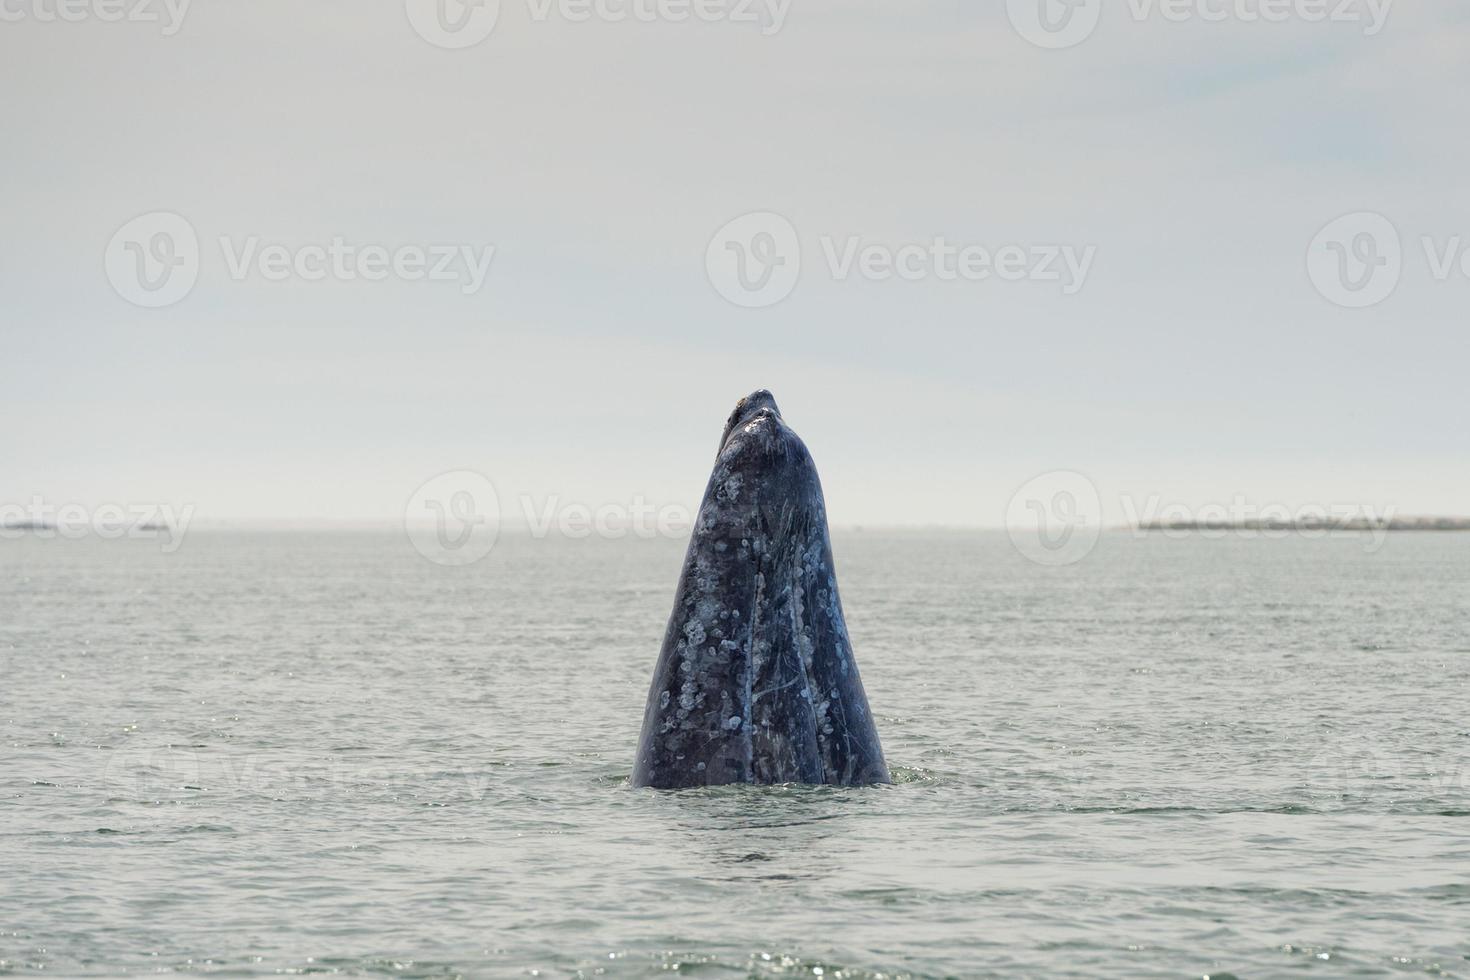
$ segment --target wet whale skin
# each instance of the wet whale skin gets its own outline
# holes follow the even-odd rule
[[[738,783],[859,785],[890,782],[880,743],[846,629],[835,574],[822,489],[810,454],[801,439],[786,425],[768,392],[760,391],[741,401],[730,418],[692,535],[651,688],[632,780],[635,787],[680,788]]]

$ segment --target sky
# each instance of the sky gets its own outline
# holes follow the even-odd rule
[[[1469,514],[1470,340],[1470,133],[1461,104],[1470,83],[1470,9],[1460,0],[1326,4],[1358,20],[1314,19],[1321,0],[1289,1],[1280,23],[1260,18],[1261,0],[1151,5],[1144,0],[886,2],[799,0],[749,22],[743,2],[680,20],[677,0],[648,0],[622,20],[623,0],[502,0],[488,37],[438,28],[486,15],[455,0],[194,0],[69,0],[72,21],[55,16],[57,0],[0,0],[0,502],[192,505],[197,523],[393,523],[426,480],[468,470],[488,477],[509,520],[529,501],[697,506],[729,410],[749,390],[768,386],[818,462],[834,524],[1001,526],[1020,489],[1057,472],[1083,474],[1111,521],[1146,503],[1391,507],[1402,514]],[[329,268],[332,244],[383,250],[377,263]]]

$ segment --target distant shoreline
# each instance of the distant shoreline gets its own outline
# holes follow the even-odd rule
[[[1377,531],[1403,532],[1442,531],[1470,531],[1470,518],[1446,517],[1371,518],[1361,517],[1340,518],[1323,517],[1285,520],[1253,519],[1234,521],[1211,521],[1189,520],[1148,522],[1136,525],[1137,530],[1147,532],[1181,531],[1204,532],[1230,532],[1247,531],[1270,532],[1312,532],[1335,531],[1354,532]]]
[[[21,532],[49,532],[56,533],[62,530],[59,525],[33,522],[22,522],[18,523],[0,525],[0,533]],[[137,532],[158,533],[171,531],[171,526],[167,525],[149,523],[139,525],[132,529]]]

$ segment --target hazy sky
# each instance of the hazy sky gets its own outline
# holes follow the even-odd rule
[[[796,0],[780,24],[569,20],[557,5],[539,21],[529,0],[502,0],[495,32],[478,45],[450,51],[420,37],[402,0],[195,0],[172,35],[165,22],[103,22],[92,0],[78,23],[47,19],[56,0],[0,0],[0,215],[0,501],[191,502],[203,520],[397,520],[417,486],[440,471],[473,468],[492,478],[508,511],[521,495],[586,503],[697,502],[729,408],[752,387],[768,386],[816,455],[835,523],[1000,525],[1016,487],[1052,469],[1080,470],[1096,483],[1111,514],[1123,495],[1173,500],[1395,505],[1401,512],[1470,512],[1469,275],[1457,265],[1440,279],[1421,239],[1440,250],[1470,247],[1470,8],[1461,0],[1400,0],[1373,36],[1367,23],[1254,20],[1260,0],[1208,0],[1225,21],[1135,14],[1145,0],[1107,0],[1094,34],[1069,49],[1041,48],[1014,29],[1006,3]],[[235,277],[230,260],[253,239],[264,245],[495,246],[483,288],[430,281]],[[837,278],[827,262],[852,237],[894,251],[907,244],[1095,250],[1085,280],[968,281]],[[728,302],[712,284],[705,253],[718,228],[756,210],[781,214],[799,234],[802,273],[788,299],[753,310]],[[1308,246],[1331,220],[1360,211],[1385,215],[1402,238],[1402,276],[1394,293],[1367,310],[1336,305],[1309,276]],[[199,237],[198,284],[179,302],[158,310],[132,305],[108,280],[108,244],[130,219],[159,210],[183,216]],[[1355,232],[1344,260],[1377,261]]]

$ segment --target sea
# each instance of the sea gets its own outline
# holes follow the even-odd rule
[[[1075,565],[1035,564],[1003,532],[851,529],[834,534],[835,562],[855,651],[895,783],[872,788],[742,786],[675,793],[631,788],[627,778],[685,544],[677,538],[542,538],[506,531],[483,560],[454,568],[425,559],[402,531],[198,531],[169,551],[157,540],[9,536],[0,543],[0,974],[55,976],[327,974],[398,977],[1358,977],[1470,975],[1470,534],[1289,536],[1108,533]]]

